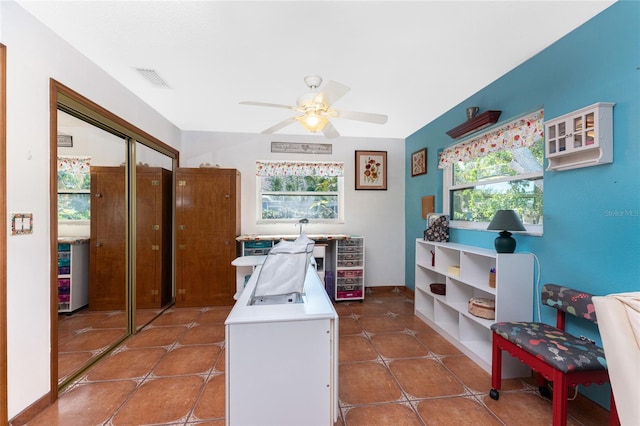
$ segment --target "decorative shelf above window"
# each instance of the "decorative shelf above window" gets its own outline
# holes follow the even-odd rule
[[[451,137],[454,139],[458,139],[462,137],[487,127],[496,123],[500,117],[501,111],[489,110],[477,115],[456,127],[446,132]]]

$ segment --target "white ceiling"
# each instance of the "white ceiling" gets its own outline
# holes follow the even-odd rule
[[[294,105],[297,97],[308,90],[302,78],[310,74],[320,74],[325,81],[334,80],[351,87],[351,91],[334,105],[338,109],[388,114],[389,120],[384,126],[334,118],[334,125],[342,136],[404,138],[551,44],[609,6],[614,1],[523,1],[323,1],[104,1],[17,1],[26,9],[182,130],[258,133],[292,115],[289,110],[241,105],[237,102],[248,100]],[[168,84],[170,88],[155,88],[134,69],[153,68]],[[299,124],[294,123],[279,132],[288,134],[304,134]],[[480,105],[482,109],[499,109],[500,105]]]

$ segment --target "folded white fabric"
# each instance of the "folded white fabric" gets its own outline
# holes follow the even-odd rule
[[[598,325],[606,357],[610,380],[621,425],[640,425],[640,374],[640,292],[612,294],[607,296],[593,296],[593,302],[595,307]]]
[[[295,293],[303,294],[304,289],[304,283],[308,266],[312,255],[314,245],[314,241],[308,238],[306,234],[302,233],[295,241],[280,240],[269,252],[259,273],[254,294],[255,297],[280,295]]]

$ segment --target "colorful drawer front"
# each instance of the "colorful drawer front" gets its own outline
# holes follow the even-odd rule
[[[362,267],[363,263],[362,259],[357,259],[355,260],[338,260],[337,265],[339,267]]]
[[[66,278],[58,278],[58,303],[68,303],[70,300],[70,279]]]
[[[358,260],[362,258],[362,253],[350,252],[352,253],[339,253],[338,256],[338,260],[341,261]]]
[[[338,270],[337,273],[338,278],[362,278],[363,274],[363,270]]]
[[[339,246],[338,248],[338,252],[339,254],[350,253],[357,253],[361,255],[362,253],[362,247],[360,246]]]
[[[358,286],[358,287],[363,285],[363,281],[362,278],[338,278],[337,283],[338,287],[345,286],[349,286],[353,287],[354,286]]]
[[[263,241],[246,241],[242,244],[244,244],[244,250],[243,255],[247,256],[267,255],[272,247],[273,243],[272,241],[265,240]]]
[[[360,288],[360,290],[346,291],[337,291],[337,298],[340,299],[345,299],[362,298],[363,294],[363,292]]]
[[[363,242],[364,241],[360,238],[348,238],[350,239],[339,240],[338,243],[338,247],[341,248],[347,246],[362,246]]]
[[[58,255],[58,267],[65,266],[70,266],[70,252],[59,252]]]
[[[337,280],[338,290],[345,286],[344,290],[351,290],[359,288],[363,285],[363,270],[339,270],[337,274]]]
[[[341,284],[339,285],[338,286],[338,291],[347,291],[362,290],[362,285],[360,284]]]
[[[262,240],[258,241],[245,241],[244,244],[245,249],[248,248],[253,248],[251,249],[260,248],[271,248],[272,246],[272,241],[266,240]]]

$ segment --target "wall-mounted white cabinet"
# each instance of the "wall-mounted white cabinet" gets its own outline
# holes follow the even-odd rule
[[[545,122],[545,151],[548,162],[547,170],[565,170],[609,163],[613,162],[613,109],[614,103],[608,103],[600,102]]]
[[[416,239],[415,290],[415,314],[473,360],[487,372],[491,372],[492,333],[490,327],[494,322],[505,321],[531,321],[533,308],[533,255],[528,253],[502,254],[491,250],[451,243],[434,242]],[[493,300],[495,304],[495,319],[489,320],[471,314],[468,309],[468,302],[473,297]],[[503,377],[523,377],[529,374],[528,368],[504,352],[503,357]],[[430,286],[434,283],[446,284],[446,294],[442,295],[432,293]]]

